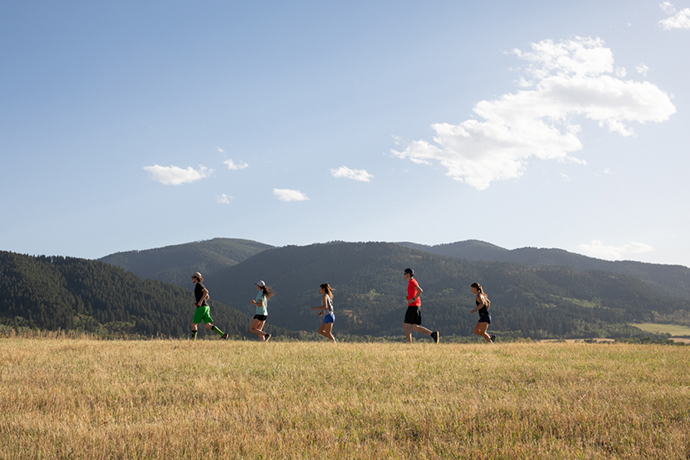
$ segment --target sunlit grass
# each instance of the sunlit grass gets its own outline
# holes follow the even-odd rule
[[[668,324],[648,323],[631,323],[628,325],[636,327],[646,332],[659,333],[667,333],[673,336],[690,336],[690,327],[681,325]]]
[[[0,341],[0,458],[460,458],[687,458],[690,452],[690,347],[678,346],[588,344],[416,344],[276,343],[203,341],[122,341],[6,339]]]

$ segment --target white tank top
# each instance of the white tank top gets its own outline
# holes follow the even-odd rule
[[[326,304],[325,315],[334,313],[332,300],[329,295],[325,295],[326,300]]]

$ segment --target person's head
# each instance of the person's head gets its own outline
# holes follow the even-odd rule
[[[471,286],[472,293],[477,295],[480,294],[485,294],[485,293],[481,285],[480,284],[475,282],[476,283],[472,283]]]
[[[334,289],[328,284],[330,283],[324,283],[320,285],[320,292],[323,296],[324,294],[328,295],[331,298],[333,298],[333,293]]]
[[[414,270],[410,268],[406,268],[404,271],[404,278],[409,281],[411,279],[415,276],[414,274]]]
[[[203,278],[199,271],[197,272],[192,275],[192,281],[195,283],[204,281],[203,280]]]
[[[263,296],[267,298],[271,298],[274,293],[274,292],[270,287],[266,286],[265,281],[261,280],[256,283],[257,289],[263,291]]]

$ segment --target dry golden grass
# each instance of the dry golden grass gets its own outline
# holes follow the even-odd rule
[[[117,341],[24,339],[0,339],[0,459],[287,458],[490,458],[561,459],[584,458],[686,458],[690,457],[690,347],[676,346],[588,344],[509,344],[485,345],[381,344],[275,343],[204,341]]]
[[[647,332],[660,333],[667,333],[673,336],[690,336],[690,327],[682,325],[669,324],[647,323],[629,323],[629,325],[637,328]]]

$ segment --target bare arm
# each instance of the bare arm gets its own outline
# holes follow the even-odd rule
[[[202,292],[203,294],[201,299],[199,302],[195,303],[195,306],[201,306],[204,300],[209,299],[210,299],[209,292],[208,290],[204,288]]]
[[[327,306],[326,295],[323,295],[322,298],[322,304],[321,306],[312,308],[312,310],[321,310],[325,311],[327,308]],[[320,315],[324,312],[319,312],[319,316]]]
[[[262,302],[260,303],[253,299],[254,300],[250,300],[250,303],[257,306],[264,306],[264,297],[262,297]]]
[[[414,297],[412,299],[408,299],[408,306],[411,302],[412,303],[418,299],[421,295],[423,292],[423,291],[420,286],[416,286],[415,289],[416,289],[416,293]]]
[[[487,312],[490,307],[490,301],[482,294],[477,294],[477,298],[476,299],[481,305],[487,307]],[[473,313],[477,311],[481,307],[477,306],[476,308],[471,311],[471,313]]]

